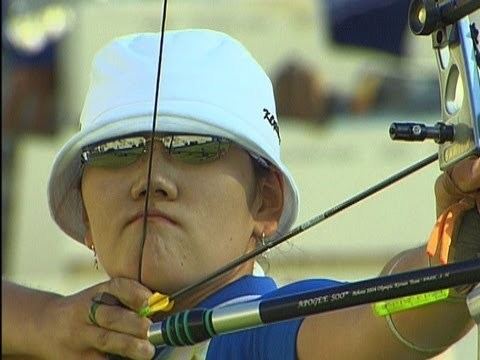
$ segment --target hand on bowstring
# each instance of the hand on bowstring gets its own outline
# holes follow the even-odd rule
[[[148,298],[152,295],[151,291],[135,280],[123,278],[115,278],[108,281],[92,287],[75,294],[58,298],[48,304],[41,316],[40,328],[48,337],[48,342],[42,350],[46,358],[91,359],[105,359],[106,353],[119,355],[133,359],[150,359],[154,356],[155,348],[147,339],[147,332],[151,324],[151,320],[145,317],[138,316],[137,312],[144,307]]]
[[[480,158],[476,157],[461,161],[448,171],[441,174],[437,179],[435,186],[436,208],[438,217],[427,244],[427,254],[432,257],[438,254],[441,263],[446,264],[449,260],[460,261],[475,257],[480,253]]]

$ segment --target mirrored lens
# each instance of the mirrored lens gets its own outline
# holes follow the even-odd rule
[[[159,141],[163,146],[167,154],[176,160],[191,164],[196,164],[208,162],[218,159],[226,153],[230,147],[231,141],[223,138],[217,137],[198,135],[164,135],[166,136],[156,137],[154,141]],[[147,150],[148,139],[144,137],[133,137],[131,138],[119,139],[103,143],[83,150],[82,157],[82,162],[92,166],[109,167],[121,167],[130,165],[139,159]]]
[[[145,153],[144,148],[130,148],[132,149],[114,150],[110,150],[109,152],[97,154],[92,156],[87,163],[92,166],[109,167],[120,167],[127,166],[134,163],[136,161]]]
[[[227,152],[230,146],[230,141],[226,139],[216,137],[206,136],[182,135],[176,135],[174,136],[166,137],[162,138],[162,143],[167,151],[173,158],[183,162],[194,164],[212,161],[218,159]]]

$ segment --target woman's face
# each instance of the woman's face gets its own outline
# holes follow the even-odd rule
[[[187,164],[171,158],[156,144],[154,148],[147,221],[147,233],[143,249],[142,272],[142,282],[151,289],[171,293],[209,274],[228,262],[254,248],[256,234],[261,231],[262,223],[258,216],[264,207],[259,199],[252,161],[246,152],[234,146],[220,159],[204,164]],[[120,168],[87,167],[82,178],[82,192],[86,215],[87,229],[86,244],[93,243],[100,262],[111,277],[124,277],[138,279],[138,268],[142,252],[141,243],[147,179],[148,156],[146,155],[133,164]]]

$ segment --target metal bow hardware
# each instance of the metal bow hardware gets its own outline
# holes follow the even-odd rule
[[[440,168],[445,169],[468,156],[480,154],[480,84],[479,75],[480,59],[475,25],[470,25],[466,15],[480,8],[480,0],[460,1],[451,0],[439,3],[435,0],[413,0],[410,5],[410,27],[416,34],[432,34],[433,46],[437,60],[441,88],[442,120],[434,126],[406,123],[392,124],[390,134],[393,139],[420,140],[431,138],[441,144],[439,153],[430,156],[291,230],[288,234],[270,242],[226,265],[209,276],[171,295],[169,300],[175,300],[252,258],[306,230],[440,158]],[[480,260],[468,261],[351,283],[337,287],[277,298],[234,305],[211,310],[203,309],[188,310],[168,317],[165,321],[153,324],[149,331],[149,340],[154,344],[179,346],[193,344],[217,335],[327,311],[434,290],[480,282]],[[153,137],[155,129],[166,14],[167,0],[164,0],[162,25],[152,130]],[[150,183],[152,156],[150,152],[147,187]],[[145,217],[142,241],[142,258],[147,222]],[[147,188],[145,210],[147,215],[149,190]],[[142,260],[140,260],[138,275],[141,282]]]
[[[479,33],[474,23],[470,24],[467,15],[480,8],[480,0],[462,1],[453,0],[440,3],[435,0],[413,0],[410,5],[409,14],[409,25],[413,33],[417,35],[431,35],[433,49],[436,57],[440,86],[442,121],[432,126],[416,123],[393,123],[390,129],[391,138],[395,140],[420,141],[431,139],[440,144],[439,155],[440,169],[445,170],[457,162],[469,156],[480,153],[480,70]]]

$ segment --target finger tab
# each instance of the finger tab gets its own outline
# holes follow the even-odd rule
[[[93,303],[94,302],[100,304],[114,306],[118,306],[122,305],[120,301],[113,295],[107,292],[102,292],[97,294],[92,298]]]

